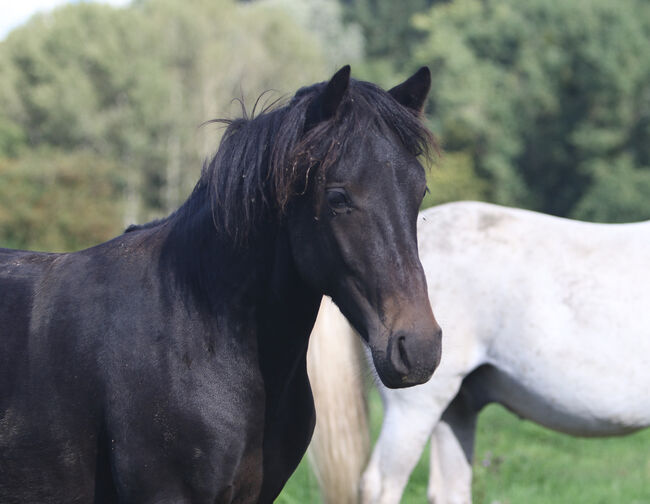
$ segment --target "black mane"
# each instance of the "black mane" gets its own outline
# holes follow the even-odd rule
[[[322,123],[305,133],[304,128],[308,104],[324,88],[325,82],[300,89],[289,103],[273,110],[268,110],[253,118],[241,118],[225,121],[228,125],[216,155],[204,167],[200,178],[191,196],[175,214],[183,220],[204,217],[208,206],[216,232],[238,244],[244,244],[261,223],[281,216],[291,198],[304,191],[310,177],[336,163],[349,144],[371,130],[393,131],[412,155],[429,157],[435,146],[432,135],[416,115],[395,101],[388,93],[371,83],[351,80],[349,89],[336,117]]]
[[[361,137],[371,132],[394,133],[412,155],[429,157],[437,148],[432,135],[415,112],[399,104],[390,94],[371,83],[352,80],[335,117],[304,131],[309,104],[324,88],[327,83],[320,83],[300,89],[287,105],[264,111],[256,117],[217,121],[228,125],[216,154],[203,168],[201,176],[191,195],[179,209],[167,217],[147,224],[131,226],[125,232],[169,226],[161,259],[161,269],[169,267],[176,272],[177,280],[190,281],[192,291],[197,292],[213,306],[216,300],[210,290],[217,277],[222,281],[242,275],[243,271],[222,271],[220,265],[232,269],[239,262],[244,266],[245,260],[239,258],[247,243],[263,229],[268,230],[278,223],[292,197],[304,192],[311,177],[322,175],[331,166]],[[214,258],[209,255],[217,243],[231,245],[221,248],[228,257]],[[186,252],[191,251],[191,260]]]

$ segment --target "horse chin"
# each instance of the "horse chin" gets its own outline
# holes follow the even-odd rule
[[[385,387],[392,389],[405,388],[426,383],[431,377],[433,373],[433,370],[429,373],[416,376],[409,374],[401,374],[389,366],[387,367],[381,366],[376,362],[374,362],[377,374]]]

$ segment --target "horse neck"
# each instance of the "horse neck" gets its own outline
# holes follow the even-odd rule
[[[253,241],[248,249],[256,251],[245,259],[244,266],[240,263],[235,269],[241,272],[244,268],[249,274],[248,280],[239,285],[243,287],[237,299],[232,299],[230,304],[244,309],[245,314],[243,320],[240,312],[228,314],[235,317],[237,324],[249,327],[255,338],[259,366],[265,389],[267,422],[281,411],[296,413],[298,409],[309,414],[311,410],[312,399],[307,376],[306,359],[309,337],[316,318],[322,295],[306,285],[296,270],[286,229],[280,227]],[[242,255],[237,260],[242,261]]]
[[[161,268],[173,271],[174,285],[182,291],[182,296],[192,311],[222,327],[240,327],[256,339],[261,364],[268,362],[271,368],[291,367],[296,359],[304,358],[310,332],[316,317],[321,295],[307,286],[296,270],[286,229],[282,223],[268,223],[259,227],[265,230],[250,237],[244,246],[235,246],[230,239],[216,231],[210,210],[206,208],[196,213],[204,217],[182,221],[182,215],[169,223],[171,230],[162,252]],[[283,370],[278,376],[285,375]]]
[[[320,305],[321,295],[307,286],[298,273],[291,253],[289,240],[285,230],[281,228],[274,238],[272,257],[264,292],[258,307],[258,345],[260,356],[260,363],[263,369],[268,369],[271,378],[281,380],[293,373],[297,365],[305,366],[308,340]]]
[[[255,324],[261,368],[274,369],[272,376],[280,379],[295,366],[298,361],[305,358],[309,336],[314,323],[320,302],[321,295],[309,287],[300,276],[295,266],[287,233],[284,227],[280,227],[257,239],[252,247],[256,252],[249,258],[248,271],[254,271],[253,280],[248,283],[249,290],[242,299],[242,303],[249,303],[254,306]]]

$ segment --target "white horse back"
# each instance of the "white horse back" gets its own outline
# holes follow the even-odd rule
[[[436,374],[467,372],[482,364],[492,364],[494,371],[484,377],[492,399],[509,407],[521,415],[558,430],[581,435],[603,435],[627,432],[650,424],[650,231],[650,222],[613,225],[586,223],[482,203],[460,202],[435,207],[422,212],[419,222],[420,256],[426,272],[433,308],[444,332],[442,364],[427,387],[435,387]]]

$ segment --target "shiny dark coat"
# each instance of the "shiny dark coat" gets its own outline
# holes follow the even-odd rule
[[[416,345],[439,345],[439,333],[426,298],[426,286],[417,255],[414,225],[425,176],[415,158],[431,139],[416,117],[428,90],[429,73],[422,71],[389,94],[369,84],[349,80],[349,67],[342,68],[331,81],[300,90],[288,105],[253,118],[230,123],[215,159],[205,169],[189,201],[166,219],[131,229],[109,242],[72,254],[52,254],[0,249],[0,502],[272,503],[304,454],[314,426],[314,410],[305,361],[309,334],[323,293],[333,294],[377,353],[378,372],[398,387],[427,380],[437,362],[419,362]],[[389,161],[403,176],[397,188],[389,177],[377,206],[383,214],[368,207],[365,211],[387,229],[382,239],[360,236],[369,224],[354,224],[353,210],[368,196],[358,188],[380,183],[380,173],[364,182],[362,174],[348,184],[341,176],[369,166],[366,159]],[[398,337],[384,331],[376,337],[372,320],[389,320],[397,296],[369,278],[390,266],[382,254],[401,262],[403,271],[385,276],[410,285],[420,311]],[[373,271],[372,260],[355,267],[354,255],[363,248],[379,263]]]

